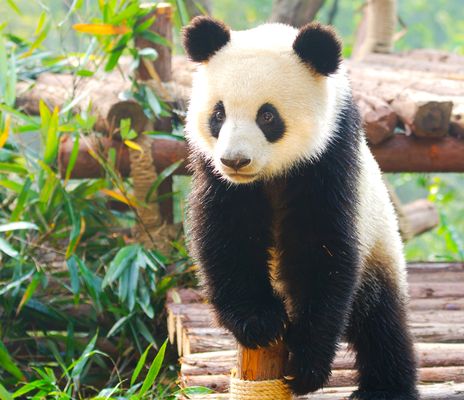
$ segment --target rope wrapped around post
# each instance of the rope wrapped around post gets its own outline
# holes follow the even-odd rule
[[[283,342],[279,342],[268,347],[256,349],[249,349],[239,345],[238,352],[237,368],[232,373],[230,384],[230,400],[290,400],[292,397],[291,393],[283,378],[285,363],[287,359],[287,351]]]

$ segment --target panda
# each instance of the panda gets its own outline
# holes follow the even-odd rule
[[[192,189],[189,200],[188,229],[191,252],[199,265],[207,296],[215,311],[218,322],[233,333],[238,342],[249,348],[265,346],[283,338],[288,350],[285,380],[297,396],[320,389],[327,383],[338,344],[344,338],[355,351],[359,387],[350,397],[359,400],[417,400],[415,356],[406,316],[407,289],[403,251],[394,210],[378,166],[366,144],[359,113],[353,101],[348,77],[341,58],[341,43],[331,28],[317,23],[308,24],[299,30],[287,25],[270,23],[246,31],[232,31],[223,23],[209,17],[197,17],[183,30],[183,44],[189,58],[198,64],[187,113],[186,136],[191,153],[190,164],[193,174]]]

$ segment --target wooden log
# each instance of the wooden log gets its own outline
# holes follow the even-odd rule
[[[398,134],[378,145],[371,145],[370,147],[383,172],[464,172],[464,139],[449,137],[438,139],[420,139]],[[99,164],[89,153],[89,149],[105,151],[112,147],[116,149],[117,158],[116,166],[123,177],[128,177],[130,170],[127,147],[119,141],[90,136],[81,141],[76,164],[71,175],[71,179],[78,179],[95,178],[104,176],[104,171]],[[162,170],[180,159],[187,159],[187,148],[185,142],[167,139],[155,139],[152,148],[153,157],[156,167]],[[58,157],[60,174],[64,177],[71,153],[73,142],[69,136],[64,135],[61,142]],[[175,173],[182,175],[189,174],[184,162]]]
[[[436,204],[426,199],[419,199],[412,202],[402,205],[403,210],[403,214],[405,217],[405,224],[402,231],[403,239],[405,236],[411,239],[423,233],[430,231],[438,226],[440,219]]]
[[[420,310],[420,311],[409,312],[409,320],[411,323],[434,324],[438,323],[451,324],[461,324],[464,326],[464,310]]]
[[[181,374],[189,376],[200,375],[215,375],[228,374],[234,368],[237,357],[237,350],[223,350],[200,353],[195,353],[183,356],[180,360],[181,366]],[[464,358],[464,344],[448,343],[415,343],[415,349],[418,361],[418,366],[423,367],[439,367],[462,366]],[[334,370],[347,370],[355,368],[355,357],[353,352],[349,351],[347,345],[343,343],[337,353],[331,368]]]
[[[416,59],[407,52],[402,53],[388,54],[370,54],[363,58],[363,63],[385,67],[389,67],[398,70],[409,70],[427,72],[431,72],[437,74],[441,74],[443,78],[451,78],[461,76],[464,74],[464,63],[458,61],[451,63],[446,62],[438,63],[435,61]]]
[[[235,349],[237,345],[236,341],[230,333],[221,328],[198,327],[194,328],[187,328],[178,330],[183,338],[180,339],[181,347],[179,354],[184,355],[188,355],[194,353],[200,353],[208,351],[214,351]]]
[[[418,385],[421,400],[463,400],[464,384],[455,384],[443,383],[441,384],[434,384]],[[349,396],[356,388],[354,387],[336,387],[332,388],[327,388],[305,396],[299,396],[294,399],[301,400],[305,399],[312,400],[348,400]],[[189,395],[187,399],[198,400],[222,400],[229,399],[229,394],[219,393],[213,393],[215,394],[203,395]]]
[[[232,350],[236,348],[236,342],[232,335],[220,328],[204,327],[199,327],[185,328],[180,325],[176,326],[176,335],[179,354],[184,355],[214,350]],[[462,323],[462,312],[448,311],[448,321],[443,317],[439,317],[443,322],[427,322],[426,311],[411,320],[410,326],[411,332],[416,341],[427,342],[442,342],[447,343],[460,342],[464,342],[464,323]]]
[[[116,149],[116,167],[123,177],[128,177],[130,173],[129,152],[127,147],[120,141],[94,136],[89,136],[79,142],[79,152],[74,169],[71,174],[71,179],[78,179],[95,178],[104,176],[104,170],[98,162],[92,156],[89,151],[106,154],[110,148]],[[178,160],[187,158],[187,150],[185,142],[171,139],[154,139],[152,145],[152,154],[157,169],[161,171],[171,165]],[[73,139],[65,134],[61,139],[58,157],[59,170],[62,177],[65,176],[66,170],[70,157],[73,145]],[[178,174],[188,174],[184,163],[176,172]]]
[[[464,262],[409,262],[407,265],[409,275],[410,274],[426,274],[424,275],[433,274],[447,272],[464,272]]]
[[[449,297],[459,297],[463,296],[464,288],[464,282],[412,282],[409,289],[409,293],[412,298],[432,298]]]
[[[426,342],[441,342],[445,343],[462,342],[464,341],[464,324],[430,323],[410,323],[410,329],[415,340]]]
[[[369,143],[378,144],[393,136],[398,119],[394,110],[383,100],[377,97],[367,95],[359,92],[354,92],[354,98],[360,110],[363,121],[364,129]]]
[[[384,172],[464,172],[464,144],[464,140],[450,137],[446,137],[439,139],[409,137],[405,135],[395,135],[394,137],[378,145],[370,145],[371,151]]]
[[[434,383],[447,382],[460,383],[464,382],[464,367],[460,366],[454,366],[450,367],[433,367],[419,368],[418,373],[420,383]],[[182,385],[186,387],[191,386],[203,386],[208,387],[218,392],[224,393],[229,390],[229,376],[224,374],[222,375],[198,375],[188,376],[184,375],[181,377]],[[326,387],[354,386],[356,382],[356,376],[357,374],[355,370],[334,370]]]
[[[464,298],[448,298],[444,298],[416,299],[410,299],[409,304],[409,309],[413,311],[417,311],[438,310],[455,311],[460,310],[464,310]]]
[[[204,297],[199,289],[187,288],[176,288],[170,290],[167,295],[166,301],[168,305],[175,304],[201,303],[204,301]],[[464,271],[464,265],[463,268]]]
[[[462,139],[464,139],[464,114],[458,113],[452,115],[451,119],[450,124],[449,134],[454,137]]]
[[[405,125],[407,135],[412,132],[415,136],[422,137],[442,137],[448,134],[453,104],[451,101],[435,101],[428,96],[419,96],[411,98],[411,94],[402,94],[393,100],[391,106]]]

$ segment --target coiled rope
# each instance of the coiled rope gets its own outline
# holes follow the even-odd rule
[[[238,379],[232,377],[230,381],[230,400],[291,400],[292,396],[290,390],[283,380],[279,379],[258,381],[251,381]]]

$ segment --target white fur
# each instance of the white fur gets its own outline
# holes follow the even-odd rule
[[[363,262],[363,267],[368,266],[373,263],[389,269],[388,274],[399,287],[405,299],[407,295],[406,266],[404,258],[402,241],[398,229],[396,214],[388,192],[382,178],[380,169],[366,143],[362,142],[360,155],[361,161],[361,173],[358,187],[360,203],[358,209],[358,228],[361,246],[361,258]]]
[[[350,87],[343,65],[337,73],[327,77],[315,73],[299,59],[291,47],[298,32],[295,28],[281,24],[265,24],[253,29],[231,33],[231,41],[221,49],[207,62],[199,66],[193,80],[192,99],[188,110],[186,131],[189,142],[205,155],[224,178],[234,183],[247,182],[281,174],[299,162],[316,159],[327,146],[336,123],[334,117]],[[284,137],[274,143],[269,143],[255,122],[257,111],[265,103],[271,103],[276,107],[286,126]],[[217,140],[211,134],[207,122],[217,101],[222,101],[225,107],[226,121]],[[231,175],[231,170],[221,164],[220,158],[232,158],[238,155],[253,161],[239,172],[250,176]]]

